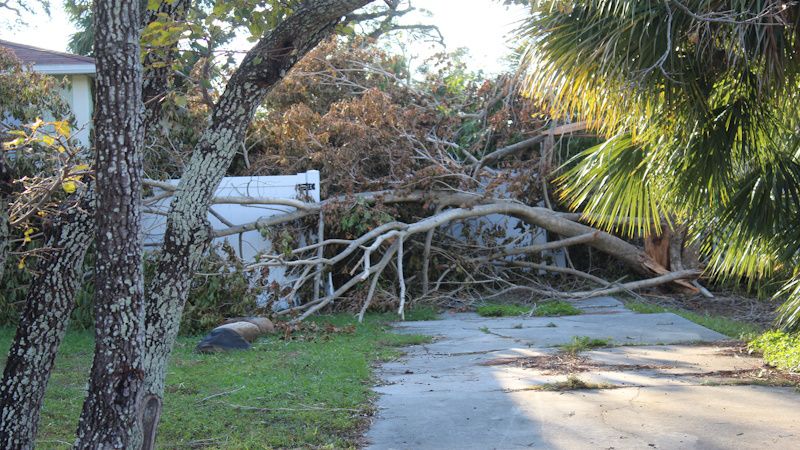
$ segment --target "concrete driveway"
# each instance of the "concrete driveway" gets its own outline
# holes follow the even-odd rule
[[[396,331],[437,336],[435,343],[409,348],[406,358],[384,365],[380,370],[378,413],[366,437],[369,449],[501,449],[532,448],[575,449],[689,449],[800,449],[800,395],[795,388],[771,386],[778,382],[759,360],[724,342],[726,337],[673,314],[636,314],[626,310],[618,300],[606,297],[582,303],[583,315],[554,318],[483,318],[473,314],[448,314],[438,321],[401,323]],[[608,340],[613,346],[568,356],[555,346],[569,343],[576,335]]]

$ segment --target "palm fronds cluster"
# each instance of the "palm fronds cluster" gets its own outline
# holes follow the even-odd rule
[[[695,237],[703,242],[714,276],[783,280],[788,301],[782,308],[781,323],[788,328],[800,328],[800,83],[800,2],[772,0],[582,0],[531,1],[531,14],[524,26],[529,49],[526,59],[529,93],[542,100],[555,114],[580,116],[608,137],[605,143],[583,152],[561,176],[563,197],[602,227],[613,228],[623,222],[627,233],[657,232],[663,217],[689,224]]]

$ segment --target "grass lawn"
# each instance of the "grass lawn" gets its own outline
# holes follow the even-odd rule
[[[287,341],[272,335],[257,342],[251,351],[208,355],[195,354],[193,350],[199,338],[179,337],[170,366],[158,444],[158,448],[209,448],[242,449],[285,448],[348,448],[357,446],[362,431],[372,410],[372,367],[375,362],[398,357],[401,353],[398,347],[427,342],[427,336],[390,334],[387,326],[397,315],[370,315],[359,326],[350,314],[318,317]],[[72,441],[83,399],[93,350],[93,338],[90,332],[73,331],[69,333],[61,349],[45,400],[37,449],[66,448]],[[13,335],[13,329],[0,328],[0,345],[7,350]],[[417,314],[411,312],[406,316],[409,321],[431,316],[424,310]]]

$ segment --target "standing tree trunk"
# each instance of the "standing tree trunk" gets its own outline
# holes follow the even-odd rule
[[[8,253],[8,247],[10,236],[8,213],[8,202],[0,195],[0,280],[3,279]]]
[[[95,352],[89,388],[78,427],[75,448],[128,448],[136,425],[143,381],[144,311],[141,224],[141,181],[142,173],[141,150],[143,138],[142,66],[140,60],[140,2],[125,0],[94,1],[95,50],[97,63],[95,130],[97,199],[95,217],[95,238],[96,254],[94,311],[95,315]]]
[[[206,217],[211,198],[233,159],[256,110],[268,92],[281,80],[297,61],[329,34],[345,15],[367,4],[372,0],[316,0],[306,2],[259,41],[247,55],[233,76],[212,112],[211,123],[197,145],[171,204],[163,251],[159,259],[156,274],[149,287],[146,320],[145,396],[143,406],[144,448],[153,448],[157,424],[161,411],[167,362],[178,331],[180,320],[193,275],[209,245],[211,237]]]
[[[46,247],[52,249],[40,261],[37,267],[38,275],[33,280],[8,357],[0,390],[0,449],[32,449],[34,445],[39,419],[39,414],[48,381],[58,349],[63,339],[74,304],[75,293],[80,284],[80,277],[85,255],[94,237],[93,230],[92,195],[90,191],[80,203],[59,216],[52,228],[47,231]]]
[[[63,339],[74,304],[74,295],[80,284],[80,277],[85,255],[94,237],[94,194],[91,190],[76,206],[63,213],[47,233],[46,246],[52,249],[38,266],[40,273],[32,282],[5,370],[0,392],[0,448],[26,449],[33,448],[43,399],[55,356]],[[142,90],[146,102],[147,117],[157,118],[160,111],[160,98],[167,91],[169,70],[159,70],[164,54],[146,58],[149,68]],[[158,18],[159,13],[169,15],[179,20],[190,4],[190,0],[163,0],[158,8],[142,15],[142,27]],[[10,190],[10,178],[6,176],[7,165],[0,164],[0,195],[5,196]],[[7,241],[0,239],[0,264],[5,254],[2,250]],[[171,57],[172,51],[166,53],[166,59]],[[8,210],[2,207],[0,216]]]
[[[0,154],[0,280],[2,280],[7,259],[10,235],[9,219],[8,214],[8,197],[11,192],[11,178],[8,167],[6,164],[4,155]]]

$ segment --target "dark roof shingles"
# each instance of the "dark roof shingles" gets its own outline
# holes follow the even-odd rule
[[[8,48],[24,63],[36,65],[75,65],[94,64],[95,60],[89,57],[64,53],[6,41],[0,39],[0,46]]]

